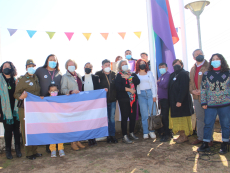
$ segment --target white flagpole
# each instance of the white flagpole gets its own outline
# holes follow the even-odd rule
[[[188,66],[187,48],[186,30],[185,20],[184,5],[184,0],[178,0],[179,2],[180,19],[181,31],[180,29],[181,33],[181,37],[182,49],[182,60],[184,64],[184,69],[189,71]]]
[[[28,146],[27,135],[28,137],[27,132],[27,126],[26,122],[27,124],[26,117],[26,97],[24,100],[24,112],[25,118],[24,116],[25,124],[25,146]]]
[[[155,47],[154,36],[152,30],[152,15],[151,6],[151,2],[150,0],[146,0],[146,4],[147,18],[148,30],[149,46],[149,52],[150,60],[151,70],[155,79],[156,80],[157,80],[156,69],[156,60]]]

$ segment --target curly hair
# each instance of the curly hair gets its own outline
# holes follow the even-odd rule
[[[142,59],[138,59],[140,60],[137,60],[136,65],[136,72],[134,73],[138,74],[140,71],[140,66],[139,68],[141,61],[144,61],[146,66],[145,69],[146,74],[148,70],[149,72],[149,67],[146,61]]]
[[[10,75],[13,76],[11,77],[17,76],[17,72],[16,68],[12,62],[8,61],[7,61],[3,63],[0,68],[0,73],[3,73],[3,68],[4,64],[9,63],[11,68],[12,69],[13,69]]]
[[[214,54],[213,54],[209,61],[209,64],[208,71],[212,71],[213,70],[213,66],[211,64],[213,57],[216,56],[221,60],[221,67],[220,71],[223,72],[229,71],[229,69],[230,71],[229,66],[226,60],[223,56],[224,55],[222,55],[218,53]]]

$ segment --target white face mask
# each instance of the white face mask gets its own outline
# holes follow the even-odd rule
[[[107,73],[111,71],[111,68],[110,67],[106,67],[105,69],[104,67],[104,71]]]
[[[128,65],[123,65],[122,68],[123,71],[127,71],[129,69]]]
[[[75,70],[75,66],[68,66],[68,70],[71,72],[74,72]]]

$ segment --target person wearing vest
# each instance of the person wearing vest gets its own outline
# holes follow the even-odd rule
[[[196,140],[191,143],[192,145],[196,145],[200,143],[202,143],[203,139],[204,120],[204,110],[201,105],[201,98],[200,94],[201,92],[200,87],[201,89],[201,83],[204,72],[206,72],[208,69],[208,63],[204,58],[203,51],[200,49],[196,49],[193,53],[193,58],[196,62],[192,68],[191,67],[190,76],[190,80],[189,89],[191,94],[192,94],[194,102],[196,116],[197,122],[197,136],[198,136],[197,140]],[[212,142],[209,144],[212,145]]]
[[[110,143],[116,143],[118,142],[116,138],[115,137],[115,119],[116,101],[116,90],[115,83],[116,73],[112,71],[111,70],[111,64],[109,60],[106,59],[102,61],[102,70],[95,73],[95,75],[99,76],[100,81],[100,85],[102,88],[106,88],[108,89],[107,96],[107,109],[108,115],[107,113],[108,119],[108,129],[109,135],[107,138],[107,142]]]

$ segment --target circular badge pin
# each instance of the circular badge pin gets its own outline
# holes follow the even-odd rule
[[[172,79],[175,81],[176,79],[176,77]]]
[[[200,75],[202,75],[202,72],[197,73]]]
[[[44,75],[44,78],[48,78],[48,76],[46,75]]]

